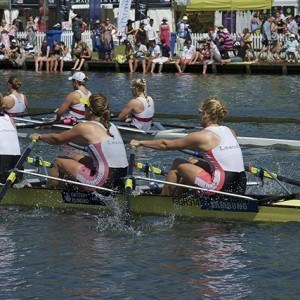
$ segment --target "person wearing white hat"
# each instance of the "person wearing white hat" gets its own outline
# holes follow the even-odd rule
[[[80,103],[80,98],[89,98],[91,94],[91,92],[85,87],[86,81],[89,81],[89,78],[82,72],[75,72],[72,77],[67,78],[72,81],[72,84],[74,91],[69,93],[66,97],[64,102],[63,103],[59,108],[57,111],[56,116],[57,119],[60,119],[64,114],[68,112],[68,116],[72,117],[76,117],[78,119],[83,119],[85,116],[85,109],[84,104]]]
[[[299,44],[297,40],[295,35],[293,34],[291,34],[288,41],[285,44],[283,48],[284,49],[286,49],[286,61],[289,62],[296,62],[298,50],[299,48]]]
[[[177,23],[177,46],[179,53],[176,55],[180,56],[180,55],[183,50],[185,44],[185,40],[190,39],[191,30],[189,29],[188,18],[187,16],[184,16],[181,21]]]

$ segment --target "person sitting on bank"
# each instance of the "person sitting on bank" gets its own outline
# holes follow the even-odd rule
[[[85,42],[82,42],[82,48],[78,58],[76,60],[73,68],[71,69],[73,70],[80,71],[82,67],[85,62],[86,61],[90,61],[92,58],[92,53],[90,49]]]
[[[148,49],[149,55],[146,59],[146,65],[147,63],[146,72],[150,71],[152,64],[153,60],[161,57],[161,50],[159,45],[157,45],[155,40],[153,40],[149,42],[150,44],[149,51]]]
[[[65,100],[56,113],[56,118],[59,119],[66,113],[68,113],[67,115],[71,117],[75,117],[78,119],[83,119],[85,116],[85,110],[84,103],[80,102],[80,98],[90,98],[91,92],[85,87],[86,83],[90,79],[82,72],[75,72],[71,77],[67,78],[72,81],[73,91],[66,96]]]
[[[160,73],[162,72],[163,64],[165,64],[169,63],[172,59],[172,53],[170,47],[167,45],[165,40],[161,40],[161,53],[162,55],[158,58],[152,60],[151,71],[151,73],[154,73],[155,65],[158,64],[159,66],[158,73]]]
[[[206,43],[208,46],[210,55],[209,59],[206,59],[203,64],[203,75],[205,75],[207,70],[207,66],[212,63],[217,62],[221,63],[222,59],[221,55],[218,49],[218,48],[214,42],[210,40],[207,40]]]
[[[52,52],[47,60],[46,65],[46,70],[52,72],[50,71],[55,71],[56,73],[58,66],[58,60],[60,57],[60,47],[56,39],[53,39],[52,44],[53,49]]]
[[[151,128],[154,114],[154,102],[152,98],[147,95],[147,88],[145,79],[137,79],[132,81],[131,86],[131,90],[135,98],[131,99],[123,109],[119,115],[118,118],[119,121],[131,122],[131,125],[139,129],[144,130],[148,130]]]
[[[137,40],[136,43],[134,50],[134,63],[133,72],[136,72],[139,65],[140,64],[142,64],[143,73],[145,74],[146,72],[146,58],[148,55],[148,51],[146,46],[139,40]]]
[[[169,140],[165,139],[153,140],[145,140],[141,141],[133,140],[129,143],[133,147],[145,147],[157,150],[167,151],[174,150],[182,150],[186,149],[202,153],[203,159],[199,160],[193,159],[189,161],[178,158],[174,160],[171,168],[167,176],[166,181],[172,183],[182,183],[186,185],[194,186],[214,191],[220,191],[233,193],[244,194],[246,189],[246,176],[245,172],[242,152],[239,144],[233,131],[227,127],[222,125],[223,119],[228,112],[226,107],[221,100],[215,97],[210,97],[203,102],[199,109],[201,121],[201,125],[204,129],[200,131],[191,133],[184,138]],[[173,185],[165,184],[162,190],[162,195],[172,196],[176,195],[180,195],[187,190]]]
[[[13,119],[13,118],[8,115],[5,110],[7,109],[3,100],[2,94],[0,92],[0,183],[5,183],[9,175],[9,170],[13,169],[20,158],[21,152],[17,132]]]
[[[19,46],[17,42],[14,38],[12,41],[11,39],[11,44],[7,54],[7,58],[10,60],[14,67],[20,67],[20,65],[18,63],[19,59],[20,60],[22,52],[21,49],[20,44]]]
[[[56,157],[53,168],[50,175],[57,178],[67,178],[78,181],[78,182],[95,186],[118,190],[123,188],[123,183],[122,178],[126,176],[127,172],[128,162],[124,143],[120,134],[116,126],[109,121],[111,116],[108,100],[101,94],[92,94],[89,99],[85,98],[81,98],[82,104],[86,106],[85,117],[88,121],[83,123],[79,123],[70,129],[59,134],[54,133],[46,134],[42,134],[34,133],[31,137],[37,140],[39,139],[51,145],[60,145],[67,144],[72,142],[84,147],[88,147],[88,156],[78,155],[71,157]],[[64,188],[65,184],[53,179],[47,179],[46,188]],[[94,190],[94,188],[82,186],[81,189],[88,190]]]
[[[184,73],[185,70],[187,65],[190,64],[191,61],[194,54],[196,50],[195,46],[193,45],[191,40],[186,40],[181,57],[177,60],[176,59],[175,65],[179,73]]]
[[[48,62],[47,61],[50,56],[50,47],[47,43],[47,40],[44,40],[38,52],[38,54],[36,58],[35,59],[35,71],[37,72],[42,71],[43,65],[44,62]]]
[[[22,84],[17,77],[13,76],[10,76],[7,82],[7,87],[9,94],[10,95],[3,97],[3,102],[5,107],[5,111],[8,115],[13,116],[15,116],[21,114],[26,113],[29,107],[28,101],[26,96],[23,94],[19,92],[19,87],[20,88]]]

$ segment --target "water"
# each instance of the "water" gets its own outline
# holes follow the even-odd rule
[[[0,213],[0,299],[263,299],[297,299],[300,292],[298,281],[300,273],[300,244],[298,223],[279,224],[275,223],[215,222],[197,222],[177,221],[173,217],[165,218],[149,217],[133,220],[131,228],[127,228],[117,216],[109,217],[79,213],[67,214],[45,209],[39,209],[1,208]],[[299,118],[299,76],[285,76],[208,75],[204,78],[196,74],[179,76],[174,74],[145,76],[148,84],[148,93],[156,100],[156,113],[167,114],[196,115],[199,101],[210,95],[217,95],[226,101],[231,116],[252,116],[264,118]],[[19,71],[17,75],[23,83],[21,90],[28,96],[31,107],[52,108],[58,107],[72,87],[67,78],[72,73],[50,74]],[[271,170],[299,180],[299,150],[244,148],[245,162],[267,167]],[[111,101],[111,110],[120,111],[126,102],[132,98],[129,86],[130,80],[142,76],[108,73],[88,73],[92,80],[87,85],[92,92],[103,92]],[[241,136],[299,139],[299,123],[231,123],[231,127]],[[178,152],[168,153],[139,149],[137,153],[138,159],[158,162],[166,168],[175,156],[184,155]],[[57,149],[68,150],[64,148],[39,144],[33,150],[49,161],[58,153]],[[169,123],[197,125],[196,117],[188,120],[179,118],[161,120]],[[280,187],[275,183],[266,181],[263,191],[268,192],[280,191]],[[15,72],[2,70],[0,76],[3,83]],[[288,186],[295,192],[297,187]],[[29,142],[22,140],[24,146]]]

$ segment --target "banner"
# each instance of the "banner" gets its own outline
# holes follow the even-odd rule
[[[71,4],[70,0],[60,0],[59,3],[59,7],[60,7],[57,20],[60,24],[61,23],[69,20],[68,19],[69,12],[71,8]]]
[[[101,1],[99,0],[90,0],[89,3],[89,18],[90,23],[94,23],[97,20],[101,20]]]
[[[139,21],[147,18],[148,2],[148,0],[136,0],[135,7],[135,21]]]
[[[129,19],[129,16],[131,5],[132,0],[120,0],[119,5],[119,9],[118,24],[118,28],[122,37],[121,38],[120,42],[122,42],[126,39],[126,35],[125,31],[128,19]]]

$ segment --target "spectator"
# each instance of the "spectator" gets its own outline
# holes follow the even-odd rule
[[[105,51],[104,36],[104,32],[105,22],[103,21],[101,21],[100,26],[100,41],[99,39],[100,44],[98,50],[98,57],[100,61],[104,61],[105,59]]]
[[[6,50],[8,51],[10,47],[10,40],[8,34],[10,30],[10,29],[6,21],[4,20],[2,20],[0,28],[1,37],[1,41],[5,46]]]
[[[26,27],[27,37],[26,37],[31,45],[35,46],[36,44],[36,37],[37,25],[34,20],[33,16],[30,16],[27,22]]]
[[[108,61],[112,61],[114,57],[114,45],[112,32],[113,30],[118,31],[118,29],[115,25],[111,23],[109,18],[106,18],[106,21],[104,25],[103,32],[104,47],[105,55],[105,60]]]
[[[223,31],[221,32],[221,36],[218,42],[218,48],[221,54],[221,55],[228,56],[227,53],[227,52],[233,48],[233,40],[230,36],[229,32],[227,28],[223,28]]]
[[[250,21],[250,26],[252,35],[253,34],[260,34],[260,29],[261,23],[260,19],[259,19],[257,14],[255,13]]]
[[[51,54],[48,58],[46,64],[46,70],[51,72],[52,71],[57,71],[58,65],[58,60],[60,57],[60,49],[61,49],[59,44],[58,43],[56,39],[53,39],[52,44],[53,44],[52,47],[53,50]]]
[[[203,74],[205,75],[207,70],[207,66],[215,61],[216,62],[220,62],[221,64],[222,59],[221,55],[218,49],[218,48],[214,42],[210,40],[207,40],[206,42],[208,46],[210,55],[209,59],[206,59],[203,64]]]
[[[249,62],[251,61],[250,51],[252,51],[252,45],[253,39],[250,33],[248,28],[244,28],[242,34],[243,32],[242,38],[240,44],[241,48],[243,48],[245,49],[245,53]]]
[[[133,23],[134,23],[130,18],[127,22],[126,28],[125,29],[126,37],[127,41],[129,41],[133,49],[134,47],[134,43],[135,37],[134,39],[135,33],[136,30],[133,27]]]
[[[298,30],[298,36],[300,36],[300,15],[296,15],[295,18],[296,24],[297,22]]]
[[[134,50],[134,65],[133,72],[136,72],[137,68],[138,68],[139,64],[142,64],[143,73],[146,73],[146,58],[148,55],[147,47],[139,40],[137,40],[136,43]]]
[[[4,44],[1,42],[0,43],[0,60],[2,60],[6,58],[7,58],[7,51]]]
[[[90,61],[92,57],[92,53],[87,44],[83,42],[82,44],[82,48],[81,52],[79,56],[80,57],[76,59],[74,67],[73,66],[72,70],[80,71],[85,61]]]
[[[192,65],[198,63],[204,62],[206,60],[210,58],[210,56],[209,47],[207,43],[204,43],[203,47],[201,48],[196,48],[196,50],[193,56],[190,64]],[[202,42],[201,40],[200,42]]]
[[[161,40],[161,56],[158,58],[152,60],[151,71],[151,73],[154,73],[155,65],[158,64],[159,66],[158,73],[160,73],[162,72],[163,64],[169,63],[171,61],[172,57],[172,53],[170,48],[167,44],[165,40]]]
[[[150,47],[151,46],[151,42],[154,41],[156,42],[156,36],[155,31],[153,26],[154,22],[154,20],[152,19],[150,19],[148,24],[145,26],[145,30],[147,33],[148,40],[147,41],[147,47]]]
[[[50,55],[50,47],[47,43],[47,40],[44,40],[39,50],[38,49],[38,54],[36,58],[35,59],[35,71],[37,72],[42,71],[43,65],[44,62],[48,62],[47,61]]]
[[[286,18],[287,26],[287,32],[291,34],[294,34],[296,37],[298,34],[298,25],[294,19],[291,15]]]
[[[170,47],[170,27],[167,22],[168,21],[166,17],[165,16],[162,20],[162,23],[159,28],[159,35],[160,41],[164,40],[166,45],[169,47]]]
[[[280,16],[280,14],[281,13],[277,12],[275,14],[275,21],[277,26],[277,30],[278,34],[282,34],[283,32],[283,25],[284,23]]]
[[[93,52],[98,52],[101,42],[101,36],[100,38],[101,32],[101,25],[100,20],[96,20],[93,25],[92,33],[93,37]]]
[[[72,60],[71,53],[70,53],[68,48],[62,40],[59,44],[60,48],[60,55],[59,59],[60,63],[60,72],[64,71],[63,70],[65,60],[66,61],[70,61]]]
[[[289,40],[285,43],[284,48],[285,50],[286,48],[286,61],[289,62],[296,62],[297,58],[299,44],[297,40],[296,39],[294,34],[291,34]]]
[[[17,39],[18,25],[18,19],[14,19],[11,26],[8,34],[9,36],[10,42],[12,42],[12,40],[16,40]]]
[[[87,26],[88,25],[84,22],[83,21],[80,15],[74,14],[73,14],[71,18],[72,18],[72,30],[73,34],[72,45],[72,52],[75,47],[76,44],[78,44],[78,42],[82,40],[82,38],[83,26]]]
[[[182,52],[185,45],[185,41],[188,39],[190,39],[190,36],[191,30],[189,29],[188,18],[187,16],[184,16],[181,21],[177,23],[177,42],[178,50],[180,53]],[[177,55],[180,55],[178,52]]]
[[[21,47],[18,45],[16,40],[14,38],[11,42],[11,45],[7,55],[7,57],[12,63],[14,67],[19,67],[18,63],[17,63],[21,57]]]
[[[147,65],[146,72],[148,72],[150,70],[152,63],[153,60],[159,58],[161,56],[161,52],[160,47],[161,46],[157,45],[155,40],[152,40],[150,43],[150,47],[148,51],[150,55],[146,58]]]
[[[116,57],[116,61],[120,64],[122,64],[128,62],[129,67],[130,71],[130,73],[133,73],[133,62],[134,50],[131,45],[131,43],[127,40],[124,41],[125,47],[125,55],[117,55]]]
[[[16,66],[18,67],[22,67],[23,64],[27,57],[28,58],[33,58],[35,53],[34,47],[33,45],[29,43],[28,39],[25,39],[24,42],[23,47],[20,46],[21,50],[21,54],[20,57],[15,60]]]
[[[281,50],[278,33],[278,22],[277,22],[275,17],[271,17],[270,19],[271,23],[270,27],[271,31],[271,45],[270,49],[271,55],[270,59],[273,60],[280,60],[279,54]]]
[[[187,64],[190,64],[192,58],[196,50],[194,45],[192,45],[192,41],[190,40],[186,40],[185,46],[184,46],[181,57],[175,62],[175,65],[177,69],[180,74],[184,72],[186,68]]]
[[[148,40],[148,35],[146,30],[145,29],[146,22],[144,21],[145,22],[141,22],[139,27],[136,31],[135,34],[135,38],[136,42],[138,40],[143,44],[146,46],[148,42],[149,38]]]
[[[259,52],[258,57],[258,58],[260,57],[262,53],[267,52],[267,57],[270,57],[270,53],[271,37],[271,33],[270,18],[265,15],[262,18],[263,22],[262,20],[261,30],[263,49]]]

